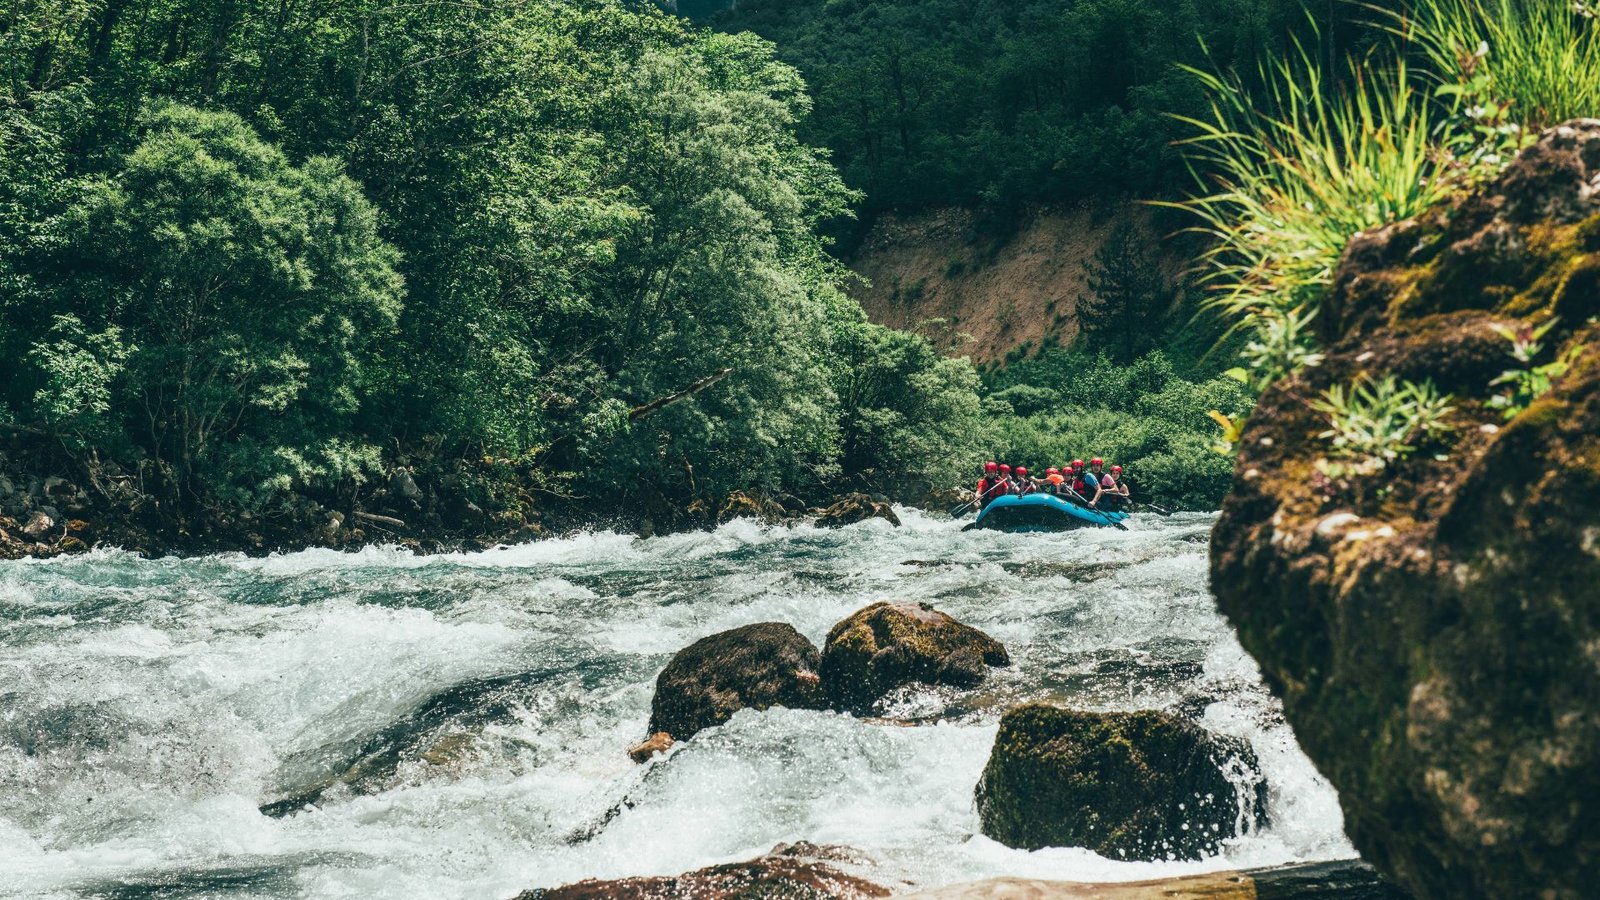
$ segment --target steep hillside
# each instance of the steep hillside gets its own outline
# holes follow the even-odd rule
[[[1159,234],[1146,210],[1128,206],[1110,212],[1088,206],[1072,209],[1040,210],[999,226],[966,209],[954,208],[878,216],[848,263],[861,278],[850,289],[874,322],[903,329],[924,331],[946,348],[969,355],[979,364],[1002,360],[1016,348],[1036,349],[1049,343],[1070,344],[1079,336],[1079,301],[1090,293],[1089,266],[1113,236],[1135,241],[1162,274],[1168,288],[1148,319],[1159,320],[1178,294],[1172,287],[1187,258],[1179,243]],[[933,318],[946,320],[936,328],[923,325]]]

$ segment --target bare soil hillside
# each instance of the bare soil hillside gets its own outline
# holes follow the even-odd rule
[[[1016,347],[1034,350],[1051,341],[1068,346],[1078,337],[1078,299],[1088,292],[1086,267],[1120,221],[1131,221],[1150,246],[1151,256],[1168,276],[1174,278],[1188,260],[1181,243],[1158,234],[1148,210],[1132,205],[1123,207],[1038,210],[1004,222],[985,221],[974,211],[954,208],[878,216],[848,264],[862,279],[850,289],[875,323],[921,332],[980,364],[1002,360]],[[923,324],[936,318],[947,323],[935,329]]]

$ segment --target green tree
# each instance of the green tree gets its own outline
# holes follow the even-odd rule
[[[66,245],[59,254],[58,307],[71,313],[65,337],[36,345],[34,359],[53,380],[66,369],[113,376],[126,429],[191,503],[212,491],[270,489],[318,473],[348,469],[350,457],[346,431],[358,406],[372,345],[391,331],[400,309],[401,281],[395,270],[396,252],[379,237],[373,209],[334,160],[317,156],[296,167],[234,115],[169,104],[154,106],[141,120],[142,139],[111,175],[93,180],[68,216]],[[108,406],[100,392],[87,386],[94,407]]]
[[[1147,247],[1149,239],[1129,221],[1123,220],[1114,227],[1092,259],[1084,264],[1089,293],[1077,299],[1077,316],[1083,341],[1095,351],[1105,353],[1118,362],[1130,362],[1151,348],[1161,335],[1173,303],[1173,290]]]

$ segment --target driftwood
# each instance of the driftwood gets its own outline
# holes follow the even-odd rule
[[[629,421],[635,421],[673,403],[702,392],[724,379],[734,370],[730,367],[725,367],[710,375],[694,382],[684,389],[631,409],[628,415]]]
[[[397,518],[363,511],[355,511],[354,517],[361,520],[395,529],[407,529],[406,523]]]

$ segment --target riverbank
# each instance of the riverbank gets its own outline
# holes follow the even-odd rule
[[[549,491],[531,463],[488,457],[470,459],[420,452],[390,454],[381,473],[326,489],[291,489],[261,508],[212,497],[183,503],[155,472],[127,469],[68,451],[58,440],[15,434],[0,444],[0,559],[46,558],[110,546],[150,556],[237,552],[260,555],[317,548],[350,550],[373,544],[400,546],[421,553],[471,551],[593,529],[649,536],[715,527],[742,516],[773,524],[816,519],[841,502],[946,509],[965,500],[959,490],[939,490],[924,479],[857,477],[819,486],[805,495],[743,491],[672,497],[652,488],[629,494]]]

